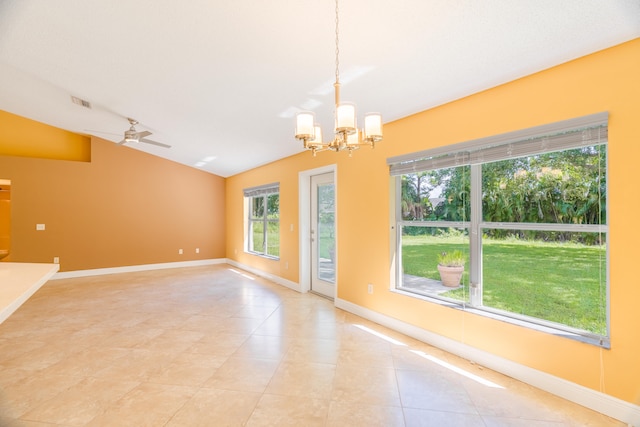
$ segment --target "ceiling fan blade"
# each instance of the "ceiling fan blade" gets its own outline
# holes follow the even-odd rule
[[[124,138],[123,140],[115,144],[119,145],[122,145],[126,143],[127,142]]]
[[[94,133],[98,133],[112,135],[117,135],[119,136],[123,134],[121,133],[116,133],[103,131],[90,129],[84,129],[85,132]]]
[[[151,132],[147,131],[146,131],[137,132],[137,134],[139,139],[143,139],[143,138],[152,134]]]
[[[171,146],[166,144],[147,139],[140,139],[140,142],[142,142],[158,146],[166,148],[171,148]]]

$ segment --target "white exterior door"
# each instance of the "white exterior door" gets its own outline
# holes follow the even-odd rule
[[[330,172],[319,175],[311,176],[311,195],[310,200],[311,204],[310,233],[311,273],[310,290],[332,299],[335,299],[335,287],[337,266],[336,247],[336,228],[335,223],[336,213],[334,173]]]

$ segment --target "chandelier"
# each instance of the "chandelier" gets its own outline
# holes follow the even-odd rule
[[[308,111],[301,111],[296,114],[296,122],[295,135],[296,139],[302,140],[304,148],[312,151],[314,156],[320,151],[329,150],[337,151],[348,150],[350,157],[353,151],[364,145],[374,147],[375,143],[382,140],[382,117],[380,113],[367,113],[364,117],[364,129],[357,129],[355,104],[340,101],[339,60],[339,15],[338,0],[335,0],[335,80],[334,86],[335,98],[335,107],[334,114],[335,118],[334,139],[329,142],[323,142],[321,128],[315,121],[315,113]]]

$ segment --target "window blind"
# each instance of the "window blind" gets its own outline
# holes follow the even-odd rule
[[[274,183],[258,186],[244,189],[244,197],[253,197],[270,194],[277,193],[279,192],[279,183],[278,182]]]
[[[551,152],[584,147],[606,143],[608,139],[608,112],[603,112],[595,114],[507,133],[436,148],[386,159],[393,176],[472,164],[478,164]]]

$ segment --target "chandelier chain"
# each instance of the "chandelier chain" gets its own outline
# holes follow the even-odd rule
[[[339,83],[339,15],[338,0],[336,0],[335,3],[335,47],[336,47],[335,51],[335,55],[336,69],[335,68],[336,83]]]

